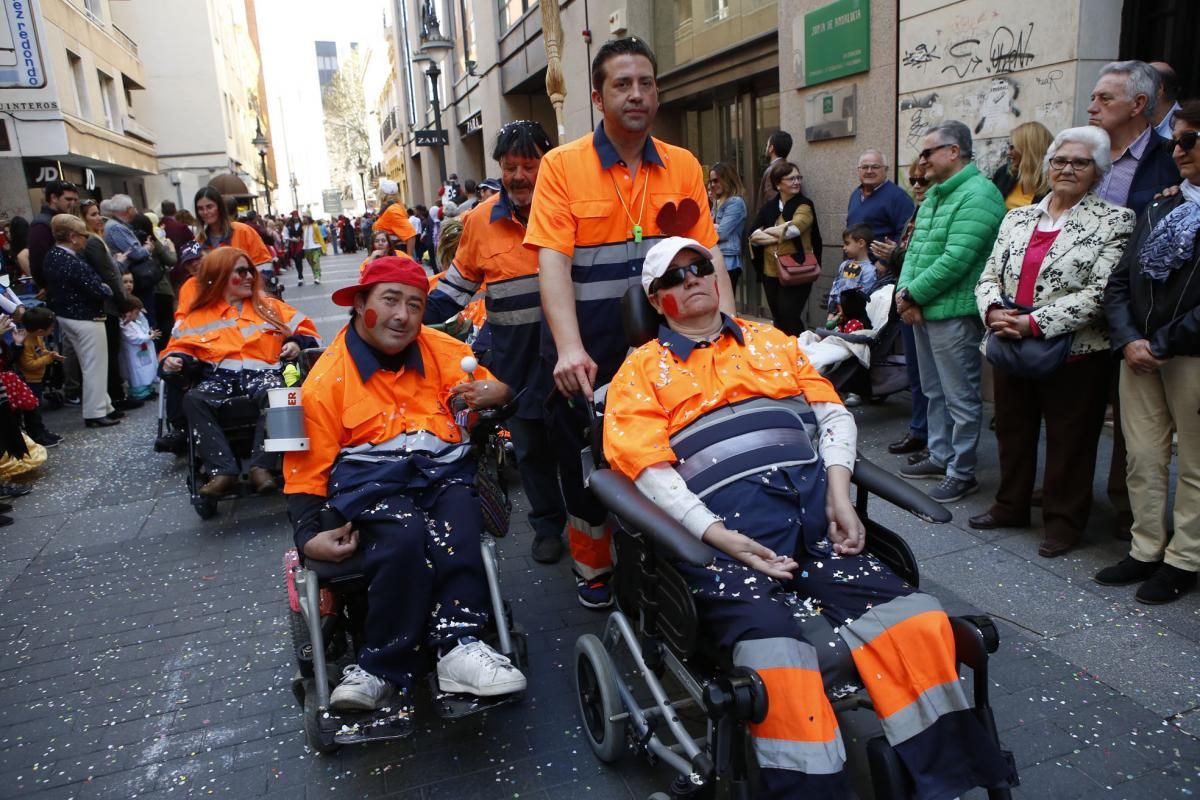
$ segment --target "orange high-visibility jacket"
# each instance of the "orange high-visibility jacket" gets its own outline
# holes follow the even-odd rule
[[[221,369],[236,370],[261,370],[280,369],[280,352],[287,337],[297,335],[320,339],[315,325],[307,316],[284,302],[268,297],[264,301],[271,306],[290,331],[284,333],[260,316],[248,300],[237,307],[222,300],[187,313],[177,324],[170,340],[163,351],[163,357],[173,354],[184,354]]]
[[[449,404],[452,387],[469,380],[461,367],[461,359],[473,353],[467,345],[441,332],[424,327],[405,353],[405,365],[397,371],[382,370],[370,355],[354,348],[347,342],[348,328],[343,328],[307,376],[302,392],[306,434],[310,441],[310,450],[284,454],[285,493],[327,496],[330,471],[344,449],[356,452],[416,450],[437,454],[464,443],[464,431],[457,423]],[[486,368],[479,366],[473,375],[477,381],[497,380]]]

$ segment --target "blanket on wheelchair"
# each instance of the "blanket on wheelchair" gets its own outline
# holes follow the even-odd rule
[[[870,328],[855,332],[853,340],[834,336],[821,336],[813,331],[804,331],[796,338],[814,366],[822,373],[827,373],[830,369],[848,358],[857,358],[864,368],[869,368],[871,363],[871,345],[888,322],[892,307],[895,284],[885,284],[870,294],[867,304],[867,315],[870,321]]]
[[[383,455],[368,460],[340,459],[335,465],[330,475],[328,505],[335,509],[347,520],[353,520],[368,510],[401,494],[418,494],[442,486],[457,484],[475,485],[476,465],[474,458],[461,458],[450,462],[418,452],[402,452],[390,457]]]

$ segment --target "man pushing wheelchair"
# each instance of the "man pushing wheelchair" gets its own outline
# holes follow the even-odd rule
[[[675,564],[689,586],[703,636],[732,651],[734,664],[757,671],[769,698],[765,719],[750,728],[765,798],[851,797],[843,743],[828,695],[834,665],[847,649],[888,741],[912,777],[917,799],[951,799],[976,786],[1003,785],[1009,770],[994,738],[974,714],[958,680],[952,625],[936,600],[906,583],[875,557],[863,553],[866,533],[848,494],[856,451],[856,426],[832,385],[813,368],[795,339],[765,325],[721,314],[711,252],[694,240],[675,237],[658,242],[645,257],[641,283],[651,305],[665,319],[656,337],[629,355],[609,385],[604,412],[604,452],[611,466],[634,481],[639,490],[695,536],[716,549],[708,565]]]
[[[352,307],[351,320],[316,363],[303,385],[303,409],[309,449],[285,455],[283,475],[297,549],[309,560],[340,563],[359,552],[368,586],[363,645],[329,699],[333,710],[370,711],[387,705],[411,707],[411,691],[425,673],[430,655],[437,658],[436,677],[440,691],[496,698],[525,690],[525,677],[510,661],[481,640],[489,615],[489,589],[480,547],[482,513],[475,487],[475,462],[463,421],[467,410],[499,407],[511,400],[511,390],[482,367],[465,381],[461,361],[472,353],[465,344],[422,326],[428,281],[421,267],[405,256],[379,258],[366,267],[358,283],[333,293],[335,304]]]

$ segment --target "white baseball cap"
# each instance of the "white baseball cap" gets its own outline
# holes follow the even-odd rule
[[[672,261],[679,252],[684,249],[692,249],[711,261],[712,252],[695,240],[685,237],[670,237],[660,241],[651,248],[644,259],[641,281],[643,289],[648,296],[650,292],[650,285],[657,278],[661,277],[670,267]]]

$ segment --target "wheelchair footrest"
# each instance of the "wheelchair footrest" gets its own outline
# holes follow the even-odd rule
[[[468,716],[517,701],[524,697],[524,692],[520,692],[491,697],[484,697],[463,693],[442,692],[438,686],[436,673],[431,673],[428,678],[431,699],[436,712],[440,718],[450,720]]]
[[[399,739],[410,736],[414,730],[413,713],[411,708],[399,704],[368,712],[342,712],[331,709],[322,714],[319,723],[322,733],[332,736],[333,741],[340,745]]]

